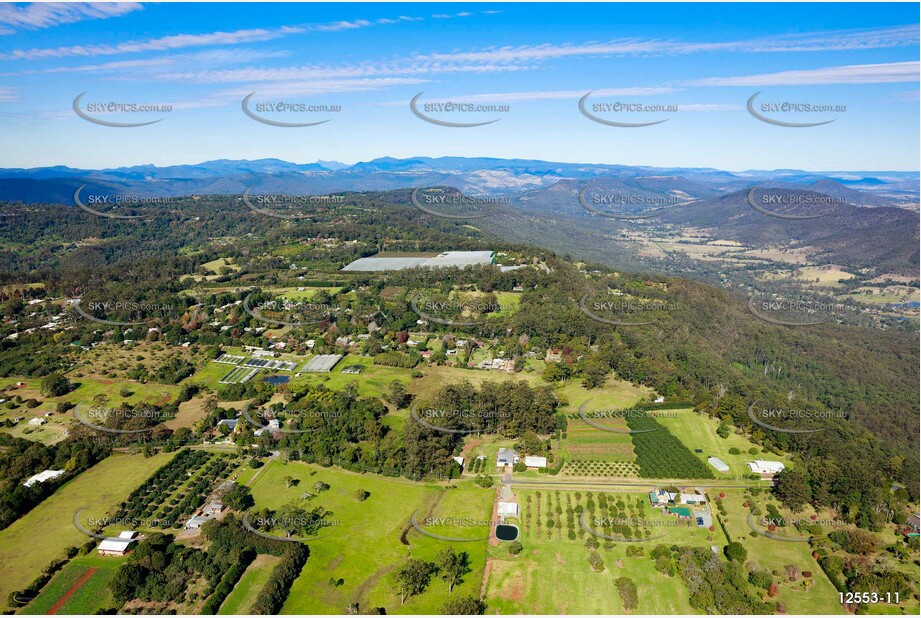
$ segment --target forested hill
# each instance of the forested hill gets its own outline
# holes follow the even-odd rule
[[[344,204],[317,209],[311,217],[294,223],[256,215],[238,200],[219,196],[180,200],[140,224],[92,216],[73,207],[2,205],[0,240],[5,247],[2,283],[44,282],[49,294],[63,296],[85,288],[87,280],[105,281],[121,290],[139,288],[152,295],[159,290],[178,293],[190,284],[184,277],[215,257],[232,256],[241,267],[234,276],[237,285],[252,285],[268,277],[277,285],[300,285],[288,263],[316,264],[321,275],[351,289],[371,288],[365,302],[378,306],[382,328],[402,328],[396,322],[411,314],[407,304],[393,306],[379,294],[387,286],[473,286],[486,291],[524,289],[518,311],[493,318],[492,334],[511,350],[522,337],[539,338],[552,347],[582,344],[587,353],[578,366],[616,372],[622,378],[649,385],[671,399],[691,401],[699,411],[723,418],[752,433],[758,442],[799,453],[808,463],[814,499],[845,509],[858,508],[866,517],[877,507],[890,477],[916,491],[918,478],[918,351],[916,334],[866,329],[832,323],[798,327],[779,326],[762,321],[748,311],[745,302],[713,286],[673,277],[629,274],[591,265],[579,267],[554,255],[551,250],[522,246],[483,232],[468,222],[436,220],[409,205],[409,190],[347,195]],[[549,270],[527,268],[501,273],[495,267],[448,271],[411,270],[394,273],[342,273],[339,269],[352,260],[381,250],[440,251],[451,249],[509,249],[541,256]],[[753,401],[794,403],[815,409],[841,411],[847,418],[830,421],[826,431],[808,435],[768,432],[752,426],[746,407]],[[637,298],[666,303],[671,309],[651,314],[648,325],[614,326],[591,319],[578,306],[585,294],[604,294],[613,287]],[[324,253],[322,263],[314,262],[310,240],[335,236],[341,247]],[[47,352],[65,345],[49,338]],[[288,246],[285,260],[273,252]],[[227,275],[213,285],[226,285]]]

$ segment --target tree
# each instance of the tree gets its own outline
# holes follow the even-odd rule
[[[284,476],[283,480],[287,488],[291,488],[299,484],[300,480],[290,476]]]
[[[64,395],[71,391],[73,386],[67,378],[58,373],[52,373],[43,378],[40,385],[40,391],[43,396],[48,397],[59,397]]]
[[[568,372],[559,363],[551,362],[547,362],[541,378],[548,382],[556,382],[564,380],[568,377]]]
[[[725,555],[729,560],[744,563],[747,557],[747,551],[741,543],[733,541],[728,544],[725,549]]]
[[[586,361],[583,367],[583,377],[582,384],[584,388],[589,389],[599,388],[605,384],[606,378],[611,368],[599,359],[592,358]]]
[[[410,397],[407,393],[405,385],[398,380],[393,380],[389,385],[389,391],[385,397],[387,401],[399,409],[406,407],[408,405]]]
[[[521,543],[517,541],[514,541],[509,544],[508,548],[510,555],[518,555],[522,551],[523,547]]]
[[[638,594],[637,587],[634,581],[627,577],[619,577],[615,582],[619,593],[624,611],[630,612],[637,607],[638,601]]]
[[[774,492],[778,499],[786,506],[794,512],[800,510],[811,499],[811,489],[809,483],[809,477],[804,471],[797,469],[783,469],[775,478],[776,485]]]
[[[546,452],[546,445],[534,431],[526,431],[521,437],[516,444],[516,448],[518,451],[527,455],[540,455]]]
[[[251,495],[250,489],[244,485],[234,484],[234,487],[225,494],[223,498],[224,503],[230,508],[237,511],[246,511],[254,506],[254,501]]]
[[[486,605],[482,600],[472,596],[450,598],[442,607],[442,615],[481,615],[485,613],[486,609]]]
[[[470,572],[469,559],[467,552],[456,553],[454,549],[449,547],[442,550],[436,557],[436,564],[439,570],[442,580],[446,582],[450,593],[455,585],[462,583],[464,575]]]
[[[434,570],[434,564],[418,559],[409,559],[393,574],[393,583],[400,597],[402,606],[407,598],[418,595],[425,591],[429,583]]]
[[[602,558],[599,552],[595,550],[591,550],[589,553],[588,560],[590,564],[592,569],[597,572],[600,572],[604,570],[604,563]]]
[[[475,482],[478,486],[486,488],[493,486],[494,482],[491,476],[483,474],[480,474],[476,476]]]

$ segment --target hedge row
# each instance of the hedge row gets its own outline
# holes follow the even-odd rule
[[[288,595],[292,584],[299,575],[309,556],[309,550],[306,545],[299,543],[292,543],[291,548],[283,555],[282,559],[274,569],[268,581],[260,592],[253,606],[252,613],[259,615],[271,615],[278,614]]]
[[[201,613],[207,615],[215,615],[226,598],[233,589],[248,567],[251,562],[255,559],[256,555],[254,551],[248,549],[241,552],[239,561],[235,564],[224,574],[214,592],[202,608]]]

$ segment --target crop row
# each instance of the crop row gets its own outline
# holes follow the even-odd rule
[[[646,478],[673,478],[690,479],[713,478],[711,471],[704,462],[699,459],[683,444],[663,426],[650,416],[645,415],[632,415],[627,419],[630,429],[634,431],[632,435],[634,450],[639,468],[639,476]]]
[[[628,462],[618,462],[587,460],[569,460],[563,470],[563,474],[571,476],[603,476],[626,477],[634,477],[639,475],[639,468],[636,463]]]

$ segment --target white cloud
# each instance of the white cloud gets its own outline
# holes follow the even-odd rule
[[[572,57],[643,54],[684,54],[708,52],[779,52],[836,51],[912,46],[917,46],[919,39],[918,26],[900,26],[892,28],[844,30],[791,34],[735,41],[708,43],[635,39],[622,39],[602,42],[556,45],[551,44],[511,46],[466,52],[436,53],[421,56],[417,59],[447,62],[473,62],[516,63]]]
[[[18,91],[13,88],[0,86],[0,102],[10,102],[14,101],[19,100]]]
[[[768,86],[887,83],[914,82],[919,80],[919,61],[893,63],[839,66],[807,70],[800,70],[743,76],[725,77],[715,77],[685,82],[691,86]]]
[[[82,73],[97,72],[101,73],[141,69],[142,74],[144,69],[161,69],[192,64],[199,66],[216,66],[249,62],[255,60],[288,56],[291,52],[283,51],[266,51],[241,48],[207,50],[199,52],[166,56],[159,56],[143,59],[126,60],[68,66],[61,66],[7,73],[0,73],[0,77],[40,74],[67,73]]]
[[[273,29],[252,29],[227,32],[215,32],[204,34],[179,34],[141,41],[130,41],[118,44],[83,45],[27,50],[15,50],[6,54],[0,54],[0,60],[30,60],[76,56],[93,56],[181,49],[189,47],[215,45],[226,45],[273,40],[290,34],[304,32],[303,28],[293,27],[281,27]]]
[[[103,19],[125,15],[143,8],[140,3],[124,3],[110,2],[88,3],[77,2],[71,3],[40,3],[36,2],[21,6],[11,3],[0,4],[0,34],[10,34],[18,30],[34,30],[91,19]]]

